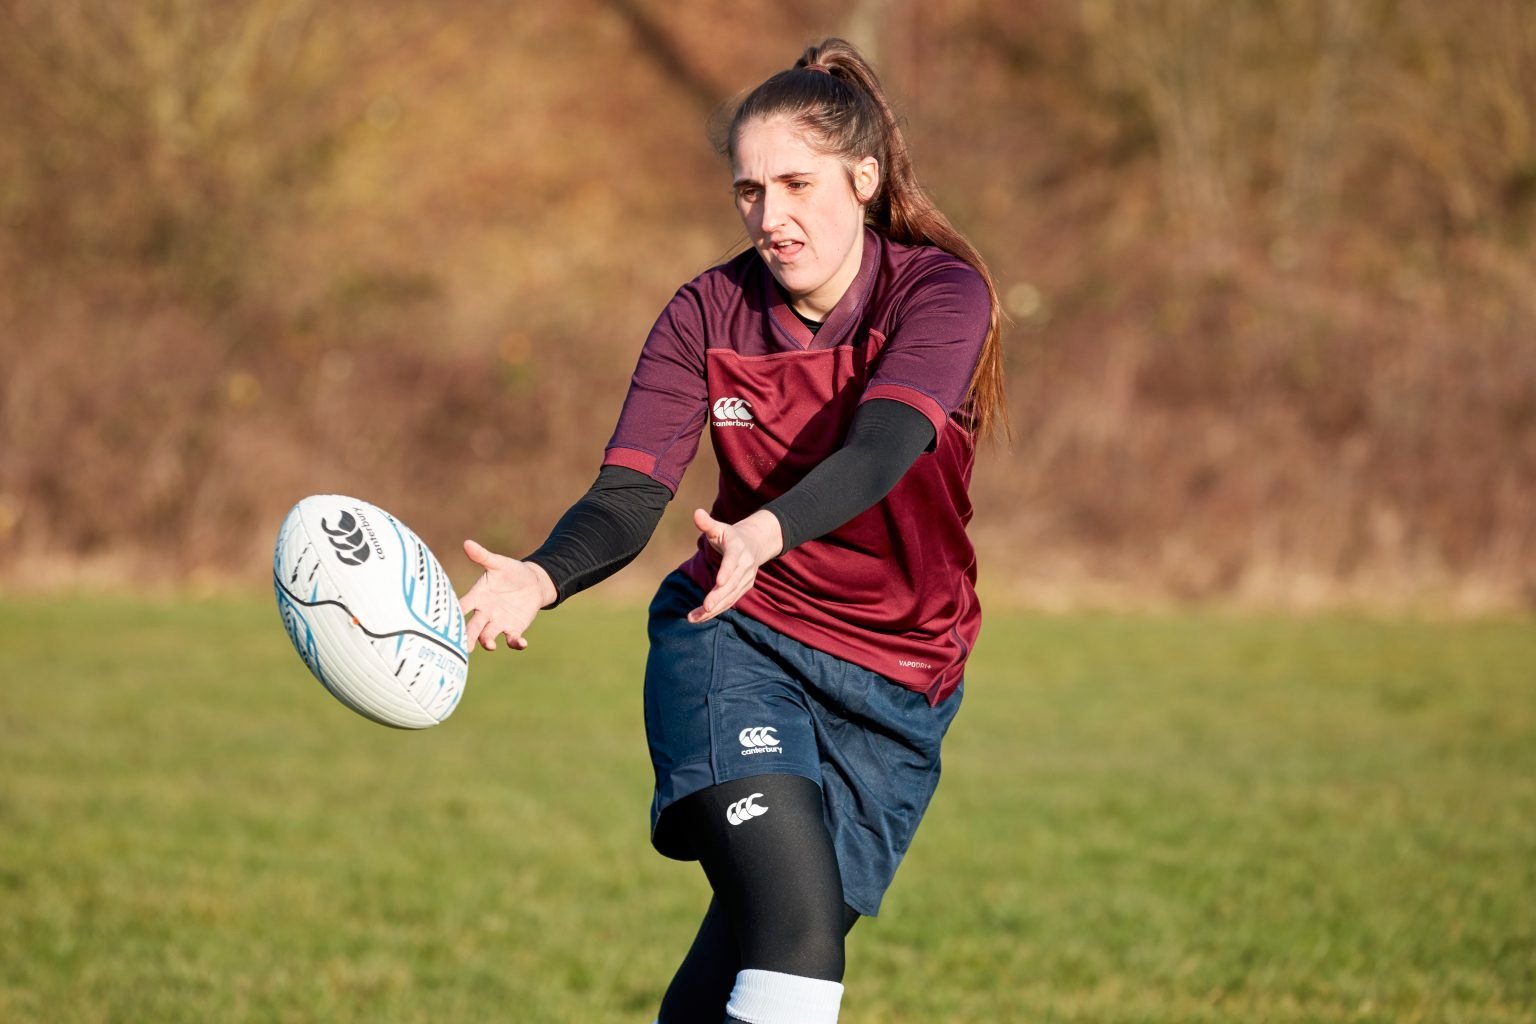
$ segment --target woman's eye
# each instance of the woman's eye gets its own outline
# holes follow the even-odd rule
[[[756,188],[740,188],[737,193],[738,199],[745,202],[754,202],[760,197],[760,190]]]
[[[809,187],[809,183],[804,181],[790,181],[787,187],[791,192],[801,191]]]

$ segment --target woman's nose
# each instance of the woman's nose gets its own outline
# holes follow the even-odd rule
[[[782,225],[784,219],[783,212],[783,205],[772,189],[766,189],[761,202],[762,230],[766,233],[771,233]]]

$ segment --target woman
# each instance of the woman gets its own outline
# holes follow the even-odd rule
[[[872,70],[849,43],[830,38],[760,85],[737,108],[721,147],[731,163],[736,203],[753,247],[679,289],[645,343],[598,479],[535,552],[519,562],[467,541],[466,552],[486,573],[462,598],[470,635],[491,651],[501,635],[518,650],[536,613],[616,572],[646,544],[708,425],[721,473],[714,508],[694,511],[700,550],[664,581],[651,607],[644,715],[657,782],[652,809],[653,845],[669,857],[700,860],[715,893],[699,932],[660,1006],[660,1024],[835,1022],[841,1001],[845,934],[860,915],[874,915],[938,780],[940,742],[960,703],[963,668],[980,627],[967,493],[975,434],[985,434],[1005,417],[995,287],[978,254],[927,199],[915,180],[901,132]]]

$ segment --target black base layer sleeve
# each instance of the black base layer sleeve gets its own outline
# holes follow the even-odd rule
[[[541,546],[523,559],[541,566],[550,576],[558,592],[556,604],[619,571],[639,554],[651,538],[673,494],[665,485],[644,474],[623,467],[604,466],[589,491],[564,514]]]
[[[936,446],[936,433],[930,421],[915,408],[891,399],[873,399],[861,405],[854,414],[844,446],[824,460],[791,489],[764,506],[779,519],[784,537],[783,552],[831,532],[886,497],[920,455]]]

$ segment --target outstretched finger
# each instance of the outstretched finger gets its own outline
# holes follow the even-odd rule
[[[494,568],[494,563],[497,556],[478,542],[472,539],[466,539],[463,543],[463,548],[467,557],[476,564],[487,570]]]
[[[486,615],[478,624],[478,629],[467,629],[467,634],[476,637],[482,648],[488,651],[496,650],[496,639],[504,632],[503,628],[495,623],[490,617]]]
[[[690,623],[697,624],[708,620],[714,617],[720,609],[720,601],[721,593],[720,588],[716,586],[704,596],[699,606],[688,613],[687,619]]]
[[[689,613],[688,620],[695,624],[710,620],[730,609],[745,591],[733,586],[717,584],[705,597],[698,608]]]
[[[729,569],[723,563],[721,572],[716,582],[716,590],[727,592],[733,595],[733,601],[748,589],[755,576],[756,568],[749,557],[742,553],[728,561]]]
[[[703,613],[700,621],[711,618],[727,609],[733,601],[731,597],[734,587],[731,573],[722,565],[714,584],[701,603],[699,611]]]
[[[701,508],[696,508],[693,517],[695,527],[704,535],[710,544],[718,550],[722,548],[725,542],[725,534],[726,524],[716,520]]]

